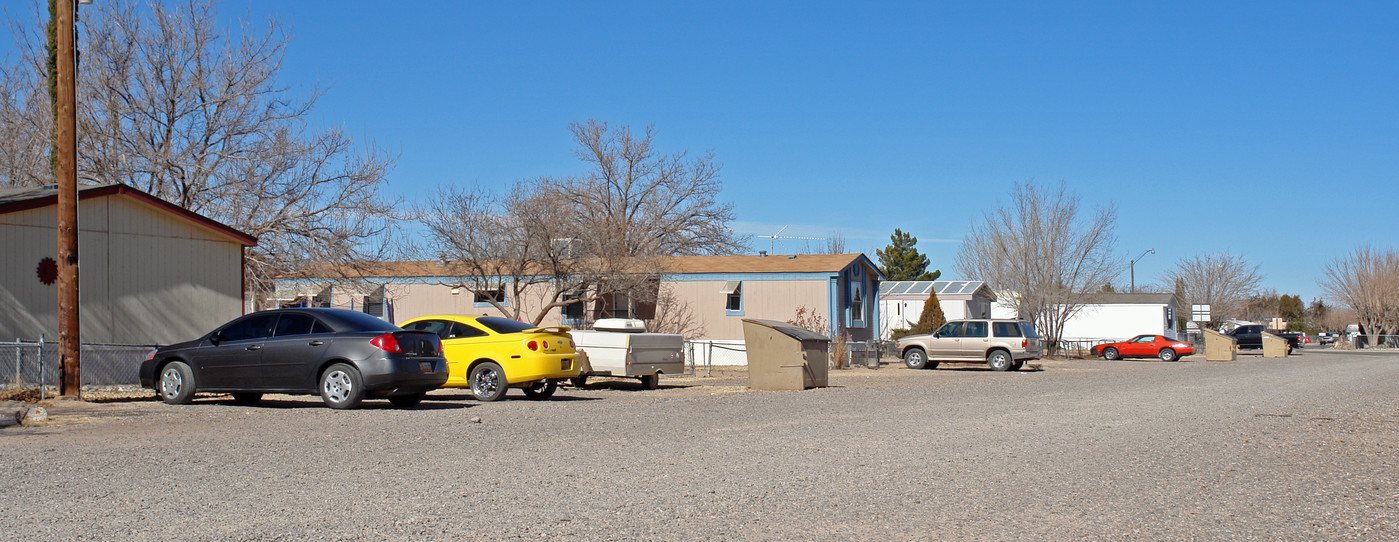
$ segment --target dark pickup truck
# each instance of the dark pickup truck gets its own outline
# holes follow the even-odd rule
[[[1244,325],[1227,332],[1226,335],[1234,338],[1239,349],[1262,349],[1262,335],[1266,330],[1265,325]],[[1271,332],[1271,334],[1284,338],[1288,343],[1288,353],[1290,354],[1293,349],[1300,348],[1300,334],[1293,332]]]

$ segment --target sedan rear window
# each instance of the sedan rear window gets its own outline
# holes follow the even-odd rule
[[[476,320],[476,322],[486,327],[497,334],[518,333],[537,328],[537,326],[517,321],[499,317],[483,317]]]
[[[402,329],[397,326],[370,314],[350,311],[335,311],[334,316],[339,322],[348,326],[348,329],[340,329],[337,331],[396,331]]]

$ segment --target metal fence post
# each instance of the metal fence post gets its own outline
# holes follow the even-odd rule
[[[46,399],[46,383],[44,377],[44,337],[41,333],[39,340],[38,351],[38,367],[40,387],[40,400],[42,401]]]

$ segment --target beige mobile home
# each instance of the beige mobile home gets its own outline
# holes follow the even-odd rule
[[[799,307],[824,323],[829,334],[845,331],[853,341],[876,339],[880,318],[879,303],[880,273],[864,254],[804,255],[687,256],[667,258],[655,285],[668,291],[676,303],[686,306],[703,335],[686,338],[738,341],[743,339],[742,318],[753,318],[786,321],[795,317]],[[278,282],[278,298],[282,304],[309,304],[347,308],[372,313],[394,322],[431,314],[468,314],[501,315],[482,295],[452,284],[460,279],[460,269],[452,262],[384,262],[373,269],[355,286],[324,286],[335,281],[327,278],[287,278]],[[647,320],[648,330],[656,314],[656,306],[615,296],[585,307],[580,304],[553,309],[540,324],[584,327],[601,318],[632,318]],[[519,304],[530,315],[553,293],[550,286],[541,284],[528,287],[519,299],[507,298],[512,288],[503,287],[491,294],[508,305]]]

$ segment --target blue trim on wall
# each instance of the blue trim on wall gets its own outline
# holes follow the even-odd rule
[[[840,328],[840,316],[842,313],[839,304],[840,279],[837,275],[829,277],[828,292],[828,323],[829,329],[828,336],[833,338],[836,337]]]
[[[822,272],[811,272],[807,273],[714,273],[692,274],[667,274],[662,277],[662,281],[679,282],[720,281],[738,280],[751,281],[826,280],[838,276],[838,273]],[[422,277],[366,277],[376,283],[385,284],[434,284],[443,285],[454,277],[444,276],[426,276]],[[306,284],[293,279],[279,279],[275,284],[285,287]],[[504,282],[511,282],[509,277],[488,277],[494,279],[499,279]]]
[[[739,280],[746,281],[780,281],[803,280],[824,280],[837,275],[827,272],[813,272],[811,273],[714,273],[692,274],[668,274],[663,276],[663,281],[678,282],[721,281]]]

